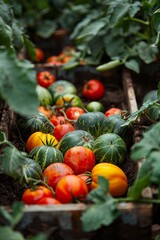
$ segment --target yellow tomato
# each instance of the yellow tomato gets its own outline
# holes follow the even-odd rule
[[[92,174],[92,180],[91,187],[92,189],[97,187],[98,185],[98,176],[102,176],[106,178],[109,182],[109,192],[110,192],[112,196],[116,197],[121,196],[125,194],[128,188],[128,182],[126,174],[124,173],[122,169],[115,165],[110,163],[100,163],[96,165],[95,165],[91,172]]]
[[[29,152],[34,148],[38,146],[47,145],[55,147],[58,145],[58,142],[56,138],[52,135],[47,133],[48,134],[41,132],[34,132],[34,133],[30,135],[30,136],[27,140],[26,144],[26,148],[27,152]]]

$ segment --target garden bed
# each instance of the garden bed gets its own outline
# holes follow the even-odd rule
[[[23,219],[17,228],[24,233],[25,236],[33,235],[40,231],[40,230],[48,235],[48,239],[63,240],[72,240],[80,239],[93,240],[98,238],[101,239],[113,239],[143,239],[147,240],[151,239],[152,213],[152,204],[124,203],[126,202],[119,204],[119,208],[122,214],[113,224],[108,227],[103,227],[97,231],[88,233],[83,231],[80,218],[87,206],[86,204],[64,204],[60,206],[48,206],[44,207],[36,205],[28,206],[25,207]],[[108,76],[97,73],[94,68],[89,67],[79,67],[74,70],[66,72],[60,68],[48,67],[42,64],[43,65],[36,65],[36,70],[39,71],[43,69],[46,69],[52,72],[56,75],[57,80],[66,79],[74,83],[78,89],[78,93],[81,93],[83,83],[92,78],[99,78],[104,84],[107,92],[101,101],[107,109],[113,107],[117,107],[128,110],[131,114],[137,110],[137,103],[132,80],[129,72],[125,70],[121,74],[121,71],[117,71],[113,72]],[[0,177],[1,179],[0,191],[1,197],[0,204],[9,207],[16,201],[20,201],[24,188],[20,183],[1,173]],[[0,129],[5,131],[6,134],[10,141],[13,142],[18,149],[24,150],[24,143],[21,139],[14,120],[14,113],[7,108],[3,108]],[[132,162],[129,158],[129,153],[128,156],[128,160],[121,167],[127,176],[129,185],[132,185],[138,171],[139,165]],[[134,142],[139,138],[139,131],[135,130]],[[79,94],[83,101],[87,104],[86,100]],[[146,196],[151,196],[150,189]]]

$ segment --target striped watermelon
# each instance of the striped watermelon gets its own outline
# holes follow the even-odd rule
[[[93,151],[95,155],[96,163],[107,162],[107,163],[111,163],[116,165],[120,165],[126,158],[127,152],[127,147],[124,141],[119,135],[112,133],[107,133],[98,137],[95,141],[93,145]]]
[[[114,133],[119,135],[125,142],[128,147],[130,147],[133,143],[134,129],[132,125],[125,125],[126,121],[122,116],[121,114],[115,114],[108,117],[106,117],[106,119],[103,123],[101,127],[102,131],[102,134],[109,133]]]
[[[77,146],[84,146],[90,149],[92,149],[94,141],[94,140],[93,136],[89,133],[83,130],[76,130],[71,132],[70,132],[64,135],[60,141],[58,145],[58,148],[63,154],[64,155],[66,151],[72,147]]]
[[[40,180],[42,179],[42,170],[39,164],[32,159],[28,157],[27,157],[22,165],[22,173],[21,180],[19,180],[28,184],[32,184],[33,180],[31,179]]]
[[[101,135],[102,133],[102,127],[101,127],[103,123],[106,119],[106,117],[104,113],[100,112],[88,112],[81,115],[80,115],[75,124],[75,129],[80,130],[84,130],[90,133],[95,139]]]
[[[45,145],[43,146],[38,146],[32,149],[33,150],[29,153],[29,157],[33,159],[35,161],[41,166],[42,170],[43,170],[49,165],[56,162],[63,162],[63,153],[62,155],[61,151],[54,147]]]

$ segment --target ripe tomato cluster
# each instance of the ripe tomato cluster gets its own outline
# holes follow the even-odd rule
[[[38,118],[34,118],[34,124],[31,126],[36,129],[27,139],[25,147],[28,154],[36,162],[42,167],[41,185],[36,184],[25,190],[22,196],[22,201],[29,205],[32,204],[60,204],[81,202],[85,202],[88,194],[90,191],[98,186],[98,176],[104,176],[109,182],[109,192],[114,196],[121,196],[126,193],[128,186],[127,177],[120,167],[108,162],[98,163],[96,162],[95,153],[92,148],[94,137],[89,134],[88,132],[80,130],[80,136],[76,135],[76,123],[80,117],[89,112],[103,112],[106,119],[111,115],[118,114],[122,114],[122,109],[116,108],[106,109],[100,101],[105,95],[105,85],[98,79],[89,79],[83,84],[81,94],[88,103],[84,103],[78,95],[78,92],[74,84],[66,80],[57,80],[53,73],[47,70],[37,72],[37,84],[46,89],[44,98],[46,98],[50,95],[52,99],[52,104],[47,106],[40,103],[38,110],[38,114],[45,116],[45,121],[42,126]],[[60,65],[60,62],[66,62],[72,57],[69,55],[73,50],[72,48],[68,48],[57,57],[52,56],[46,60],[49,63]],[[37,59],[42,62],[42,55],[37,49]],[[46,127],[47,123],[51,130],[46,133]],[[69,133],[73,133],[73,139],[69,138]],[[64,143],[60,144],[65,140]]]

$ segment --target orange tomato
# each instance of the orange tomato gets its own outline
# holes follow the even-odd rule
[[[52,115],[52,110],[44,106],[39,106],[38,108],[38,112],[42,113],[43,114],[48,118]]]
[[[44,53],[42,49],[38,48],[36,48],[35,51],[36,57],[36,61],[41,62],[44,60]]]
[[[52,55],[54,56],[50,56],[47,60],[46,62],[52,64],[54,64],[56,66],[62,66],[63,64],[63,62],[58,58],[60,57],[56,56]]]
[[[95,165],[91,172],[92,178],[91,188],[93,189],[97,187],[98,187],[98,176],[102,176],[106,178],[109,182],[109,192],[110,192],[112,196],[116,197],[121,196],[125,194],[128,188],[128,183],[126,174],[124,173],[122,169],[115,165],[110,163],[100,163],[96,165]]]
[[[48,133],[44,133],[39,131],[37,132],[33,132],[35,133],[31,134],[27,140],[26,144],[25,148],[26,147],[27,152],[29,152],[34,148],[38,146],[40,146],[47,145],[56,147],[58,143],[57,139],[52,135]]]

